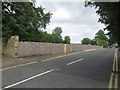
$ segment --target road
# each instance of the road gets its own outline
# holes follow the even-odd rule
[[[111,75],[114,57],[115,50],[113,49],[102,49],[100,50],[84,51],[71,55],[48,59],[46,60],[38,61],[30,64],[22,65],[2,70],[2,85],[4,89],[7,88],[108,88]]]

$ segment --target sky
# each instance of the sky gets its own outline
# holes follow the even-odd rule
[[[88,38],[93,39],[95,35],[99,30],[104,28],[105,26],[103,24],[99,23],[98,22],[99,17],[95,12],[94,6],[93,8],[87,7],[87,9],[84,5],[84,2],[73,2],[75,1],[69,2],[46,2],[38,0],[36,0],[36,6],[38,6],[42,5],[43,8],[45,8],[45,12],[51,11],[49,12],[53,13],[52,17],[50,21],[52,21],[47,26],[45,30],[46,31],[49,33],[52,33],[53,29],[58,26],[62,28],[62,37],[64,38],[66,36],[70,36],[71,40],[71,43],[81,43],[81,41],[82,39],[87,37]]]

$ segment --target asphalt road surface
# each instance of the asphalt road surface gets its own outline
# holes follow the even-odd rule
[[[108,88],[111,74],[114,57],[115,50],[113,49],[102,49],[100,50],[84,51],[71,55],[54,58],[49,59],[35,62],[33,62],[30,64],[15,66],[11,68],[5,69],[2,70],[2,85],[3,89],[8,88]]]

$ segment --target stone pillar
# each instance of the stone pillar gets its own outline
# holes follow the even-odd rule
[[[14,57],[18,57],[18,53],[19,43],[19,36],[13,36],[8,40],[5,50],[5,55],[10,56],[16,58]]]

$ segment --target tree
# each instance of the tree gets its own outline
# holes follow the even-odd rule
[[[115,42],[117,42],[120,47],[120,34],[119,36],[120,28],[120,15],[119,17],[120,13],[120,8],[119,10],[120,6],[120,2],[103,2],[105,3],[101,2],[95,2],[95,0],[91,0],[91,1],[86,0],[85,3],[85,7],[89,6],[93,7],[94,6],[96,10],[96,12],[100,17],[98,21],[104,24],[105,24],[106,28],[104,28],[104,30],[108,30],[109,31],[108,35],[113,38]]]
[[[95,35],[95,39],[107,40],[107,38],[103,30],[99,30]]]
[[[63,43],[63,39],[57,35],[52,33],[51,36],[52,34],[52,42],[55,43]]]
[[[38,33],[39,33],[38,28],[46,28],[46,25],[49,24],[52,13],[49,12],[45,13],[44,12],[44,8],[40,7],[37,7],[37,8],[32,4],[34,3],[28,2],[2,2],[2,26],[3,24],[2,29],[2,37],[7,39],[12,36],[14,35],[18,35],[20,37],[20,41],[37,41],[39,36]]]
[[[91,45],[97,45],[97,44],[95,39],[92,39],[91,41]]]
[[[106,46],[107,44],[107,38],[103,30],[99,30],[95,35],[95,38],[97,45],[102,46]]]
[[[64,43],[66,44],[70,44],[70,40],[71,41],[69,36],[65,36],[64,39]]]
[[[89,45],[87,44],[93,45],[106,46],[108,43],[108,39],[105,34],[103,30],[99,30],[95,35],[94,39],[84,38],[83,39],[81,42],[83,43],[81,44]]]
[[[113,35],[109,35],[108,44],[110,46],[116,43],[116,40],[111,36]]]
[[[62,34],[61,36],[62,32],[62,28],[60,27],[55,27],[55,28],[52,32],[52,39],[54,43],[63,43]]]
[[[83,38],[83,41],[82,39],[81,43],[86,45],[91,44],[91,39],[87,38]]]
[[[62,32],[62,28],[60,27],[56,27],[53,31],[52,33],[56,35],[60,38],[62,38],[61,34]]]
[[[18,35],[20,37],[20,41],[24,41],[37,42],[46,42],[59,43],[63,43],[62,34],[61,36],[62,30],[62,28],[61,27],[57,27],[54,29],[52,34],[47,33],[47,31],[45,31],[41,30],[46,28],[46,27],[50,22],[50,20],[52,13],[48,12],[44,12],[45,8],[42,8],[42,6],[38,7],[35,7],[35,0],[32,0],[32,2],[3,2],[2,5],[2,37],[7,39],[11,37],[11,36]]]

